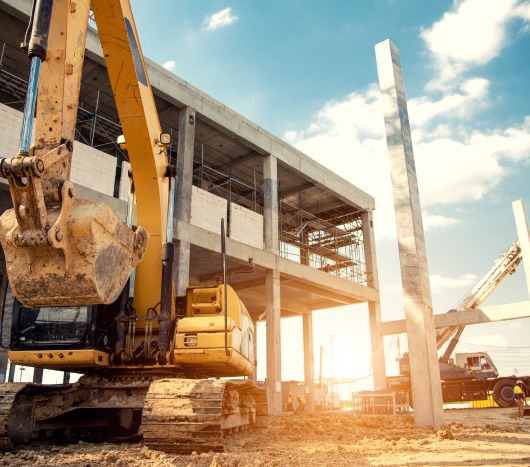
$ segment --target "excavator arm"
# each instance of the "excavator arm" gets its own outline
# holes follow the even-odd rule
[[[136,212],[139,228],[134,232],[126,225],[104,204],[75,198],[75,185],[69,180],[90,2],[36,0],[26,43],[32,66],[19,152],[12,158],[2,160],[0,172],[9,182],[14,208],[6,212],[0,220],[0,239],[5,253],[10,284],[17,298],[26,306],[63,306],[84,304],[111,303],[118,297],[134,267],[139,266],[136,273],[135,308],[144,311],[159,302],[162,278],[160,263],[163,246],[168,240],[168,214],[171,189],[166,152],[167,136],[162,134],[129,3],[125,1],[95,0],[91,2],[130,158],[136,195]],[[36,117],[34,126],[35,144],[29,148],[35,108]]]

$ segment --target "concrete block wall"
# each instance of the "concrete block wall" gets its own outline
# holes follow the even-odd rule
[[[126,161],[123,161],[121,167],[121,174],[119,190],[119,199],[126,201],[128,201],[129,191],[129,177],[128,173],[131,167],[130,163]]]
[[[71,180],[75,183],[112,197],[114,191],[117,159],[109,155],[77,141],[74,144],[74,151],[72,159]],[[197,226],[216,233],[220,232],[220,218],[226,218],[227,210],[227,200],[194,186],[192,190],[192,200],[191,223]],[[232,203],[230,237],[243,243],[262,249],[263,245],[263,216],[239,205]],[[22,113],[0,103],[0,157],[12,157],[17,154],[22,120]],[[126,201],[128,197],[128,171],[131,165],[127,162],[123,162],[119,191],[119,198]]]
[[[74,149],[72,158],[71,179],[73,182],[107,195],[113,196],[115,183],[117,159],[105,153],[77,141],[74,144]]]
[[[239,205],[232,203],[231,205],[230,238],[257,248],[264,249],[263,216],[260,214]]]
[[[108,195],[112,196],[114,191],[116,164],[116,158],[77,141],[74,144],[74,150],[72,158],[71,180],[75,183]],[[0,157],[14,157],[18,151],[19,140],[22,122],[22,113],[0,103]]]
[[[226,218],[227,210],[227,200],[194,186],[192,188],[191,224],[216,233],[220,233],[221,218]]]
[[[7,158],[13,157],[17,154],[18,150],[22,120],[22,113],[8,107],[0,103],[0,157]]]

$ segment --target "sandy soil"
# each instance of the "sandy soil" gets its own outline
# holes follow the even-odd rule
[[[268,430],[257,430],[231,438],[227,452],[184,455],[175,455],[152,451],[141,444],[92,444],[82,443],[64,446],[37,443],[0,455],[0,466],[115,466],[121,467],[138,466],[188,466],[192,467],[249,466],[356,466],[364,465],[381,466],[401,465],[416,466],[453,466],[530,465],[530,418],[515,420],[515,409],[454,409],[445,411],[446,424],[440,429],[414,428],[412,415],[389,416],[357,415],[346,412],[272,416]]]

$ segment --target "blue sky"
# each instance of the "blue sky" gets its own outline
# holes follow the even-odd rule
[[[132,0],[132,6],[145,55],[288,142],[376,197],[375,223],[384,320],[403,318],[398,260],[390,180],[374,49],[375,44],[388,38],[400,49],[423,209],[435,313],[449,310],[516,239],[511,201],[522,198],[530,208],[530,93],[528,89],[530,70],[530,2],[522,0],[465,0],[461,1],[381,0],[334,1],[297,0],[237,1]],[[333,351],[335,377],[360,377],[370,373],[370,356],[366,312],[347,309],[314,313],[316,363],[321,344],[324,348],[324,377],[330,373],[330,358]],[[462,337],[462,350],[488,350],[504,374],[530,374],[530,319],[468,327]],[[295,318],[283,322],[283,379],[303,379],[302,345],[294,346],[285,337],[300,339],[302,322]],[[487,305],[528,300],[522,268],[487,301]],[[397,341],[387,339],[390,374]],[[405,337],[401,336],[401,349],[406,348]]]

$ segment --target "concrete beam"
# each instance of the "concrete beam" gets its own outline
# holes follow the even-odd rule
[[[278,256],[273,253],[227,238],[226,240],[227,256],[243,262],[248,262],[248,258],[253,258],[254,264],[258,267],[269,270],[275,269],[279,271],[283,277],[305,283],[313,287],[318,287],[324,291],[328,291],[346,299],[351,303],[374,301],[378,299],[378,294],[376,290],[361,284],[352,282]],[[176,221],[174,237],[179,240],[186,241],[192,244],[210,251],[221,253],[221,239],[219,234],[201,228],[194,225]]]
[[[288,311],[294,314],[301,314],[309,312],[310,308],[306,305],[286,298],[283,295],[280,301],[281,311]],[[244,303],[247,301],[258,301],[265,304],[266,297],[266,293],[254,290],[245,289],[243,290],[234,289],[237,293],[240,298]]]
[[[530,317],[530,301],[509,304],[478,308],[477,309],[467,310],[434,315],[434,321],[435,329],[442,329],[447,327],[460,326],[464,326],[476,324],[496,322]],[[381,335],[390,335],[404,333],[406,332],[406,320],[396,320],[392,321],[382,322],[379,328]]]

